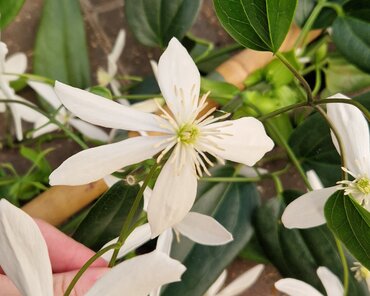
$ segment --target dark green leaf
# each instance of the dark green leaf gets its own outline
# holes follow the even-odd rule
[[[370,22],[370,2],[367,0],[350,0],[344,5],[344,9],[347,15],[369,22]]]
[[[278,51],[290,27],[294,13],[297,1],[293,0],[248,0],[232,1],[214,0],[214,4],[218,18],[230,35],[243,46],[257,50],[268,51],[274,52]]]
[[[370,269],[370,213],[349,196],[344,195],[344,191],[338,191],[330,197],[325,206],[325,215],[328,226],[333,232],[343,243],[355,258],[364,266],[368,269]]]
[[[139,191],[139,185],[132,186],[126,185],[122,182],[118,182],[110,188],[94,205],[78,227],[73,236],[74,239],[82,243],[88,247],[96,251],[100,249],[107,242],[119,236],[120,231],[131,208],[138,191]]]
[[[136,38],[143,44],[149,46],[158,46],[163,48],[166,47],[171,38],[175,37],[180,40],[182,39],[195,20],[201,4],[202,0],[192,0],[191,2],[184,0],[125,0],[125,13],[127,21]]]
[[[342,53],[345,58],[354,64],[359,68],[366,72],[370,72],[370,23],[362,20],[346,16],[336,18],[333,24],[333,32],[332,36],[338,50]]]
[[[0,28],[3,28],[13,20],[19,12],[23,5],[25,1],[26,0],[0,0],[0,16],[1,14],[0,23]]]
[[[234,240],[223,246],[212,246],[194,245],[188,253],[183,262],[187,269],[182,277],[182,281],[178,283],[172,284],[164,291],[163,295],[187,295],[192,296],[203,295],[209,287],[238,254],[253,234],[253,229],[250,223],[251,214],[258,202],[258,194],[253,184],[243,183],[235,184],[229,184],[220,191],[215,191],[213,196],[202,196],[199,201],[203,201],[204,198],[211,198],[214,208],[211,215],[233,234]],[[211,190],[217,188],[214,185]]]
[[[104,97],[111,100],[113,99],[111,91],[107,88],[102,86],[97,85],[99,86],[94,86],[89,88],[88,90],[92,93],[97,95],[100,96]]]
[[[43,13],[36,40],[34,62],[34,70],[36,74],[60,81],[82,88],[87,87],[90,83],[90,70],[83,21],[80,10],[79,2],[72,0],[59,1],[51,0],[46,0],[44,3]]]

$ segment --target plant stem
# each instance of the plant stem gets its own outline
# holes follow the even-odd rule
[[[110,250],[117,247],[117,243],[108,246],[100,250],[85,263],[72,280],[64,294],[64,296],[69,296],[72,291],[74,287],[78,281],[82,276],[87,269],[98,259],[105,253]]]
[[[257,119],[261,120],[259,121],[264,121],[270,118],[272,118],[281,114],[298,108],[310,106],[306,103],[308,102],[299,102],[279,109],[269,113],[265,115],[259,116]]]
[[[289,62],[284,56],[284,55],[279,52],[277,52],[276,55],[277,58],[289,69],[300,82],[305,90],[305,91],[307,95],[307,100],[308,102],[312,102],[313,100],[312,92],[310,87],[306,80],[303,77]]]
[[[347,260],[346,260],[343,248],[338,238],[334,235],[334,237],[338,251],[342,263],[343,271],[343,280],[344,292],[344,296],[347,296],[348,294],[349,282],[349,272]]]
[[[225,47],[212,53],[211,53],[204,57],[200,58],[197,60],[197,64],[203,63],[223,55],[240,49],[244,49],[244,47],[239,44],[236,43]]]
[[[111,259],[109,263],[109,267],[113,267],[117,258],[119,251],[120,248],[128,237],[131,224],[134,217],[140,204],[144,191],[147,186],[149,182],[152,178],[159,164],[155,163],[151,169],[144,182],[137,194],[131,209],[121,230],[120,235],[117,242],[117,246],[114,251]]]

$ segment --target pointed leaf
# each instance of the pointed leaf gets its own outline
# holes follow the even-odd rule
[[[26,0],[13,0],[11,1],[4,0],[0,1],[0,10],[1,14],[0,23],[0,28],[3,28],[13,20],[19,12],[23,5],[25,1]]]

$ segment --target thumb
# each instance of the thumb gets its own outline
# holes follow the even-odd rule
[[[90,268],[85,272],[77,283],[72,291],[71,295],[77,296],[81,296],[86,294],[87,292],[99,278],[103,276],[106,272],[110,270],[109,268],[95,267],[94,268]],[[54,281],[54,296],[63,296],[69,285],[79,270],[67,272],[53,275]]]

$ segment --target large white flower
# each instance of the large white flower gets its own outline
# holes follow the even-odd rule
[[[57,96],[54,91],[53,87],[45,83],[34,81],[28,81],[29,86],[35,90],[37,94],[39,94],[55,111],[54,116],[56,120],[65,125],[69,124],[88,138],[98,140],[103,142],[107,142],[109,137],[107,133],[100,128],[76,118],[75,116],[65,109]],[[44,134],[59,130],[59,128],[56,124],[50,123],[48,118],[44,116],[40,116],[34,124],[35,132],[32,133],[33,137],[37,137]]]
[[[27,59],[25,54],[21,53],[17,53],[12,55],[6,59],[8,51],[6,44],[0,41],[0,99],[8,99],[30,103],[21,97],[16,95],[14,91],[10,86],[9,83],[14,80],[18,79],[18,75],[11,75],[14,74],[21,74],[25,72],[27,65]],[[40,114],[34,110],[24,105],[16,103],[0,103],[0,112],[5,112],[7,105],[12,113],[14,124],[16,136],[19,141],[23,140],[22,119],[29,122],[34,122],[40,118]]]
[[[158,82],[170,112],[163,110],[162,116],[145,113],[81,90],[56,82],[55,91],[67,109],[81,118],[91,123],[107,127],[137,131],[146,131],[157,132],[157,136],[143,136],[132,138],[116,143],[85,150],[69,158],[50,175],[50,184],[80,185],[95,181],[121,168],[147,159],[161,152],[157,158],[158,163],[172,150],[168,159],[164,165],[153,189],[153,194],[148,207],[148,217],[153,237],[181,221],[190,210],[195,200],[197,185],[197,175],[202,177],[202,171],[208,172],[206,165],[213,165],[206,152],[222,162],[226,159],[252,166],[273,146],[273,142],[266,134],[264,127],[257,119],[250,117],[219,122],[229,116],[224,114],[219,117],[210,116],[214,109],[203,113],[207,105],[206,94],[199,100],[200,78],[199,71],[184,47],[174,37],[161,57],[158,66]]]
[[[4,199],[0,200],[0,265],[8,277],[23,295],[32,296],[49,296],[53,295],[53,284],[52,269],[46,244],[38,227],[31,217]],[[88,296],[108,295],[112,296],[117,295],[147,295],[153,290],[165,284],[179,280],[186,268],[179,262],[170,258],[169,256],[159,251],[155,251],[150,253],[133,258],[117,265],[94,284],[87,294]]]
[[[275,287],[280,291],[290,296],[324,296],[320,292],[310,285],[302,281],[292,278],[287,278],[279,280],[275,283]],[[344,292],[344,289],[340,281],[336,275],[331,272],[328,268],[324,267],[319,267],[317,270],[317,274],[321,281],[325,289],[328,296],[343,296]]]
[[[344,190],[346,195],[350,195],[354,198],[368,210],[370,210],[370,151],[369,130],[367,122],[361,111],[353,105],[341,103],[332,103],[327,105],[327,114],[338,132],[344,147],[346,168],[342,168],[353,176],[354,181],[342,181],[338,182],[339,186],[334,186],[326,188],[318,188],[301,196],[289,204],[282,215],[282,221],[285,227],[290,228],[309,228],[318,226],[325,223],[324,210],[325,203],[332,194],[338,190]],[[332,140],[339,154],[340,150],[336,139],[332,132]],[[337,94],[329,98],[349,98],[341,94]]]

